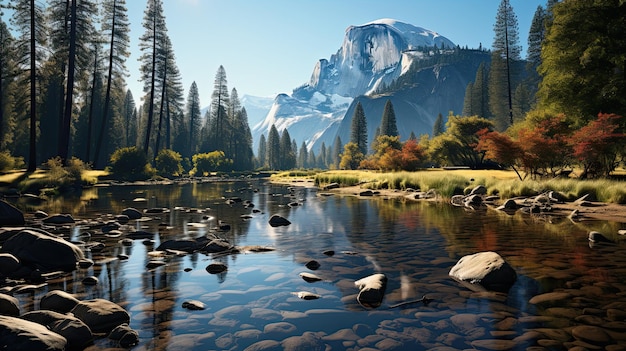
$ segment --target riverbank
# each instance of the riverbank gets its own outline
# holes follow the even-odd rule
[[[316,180],[312,177],[272,177],[271,181],[276,183],[302,187],[319,188],[320,192],[327,193],[350,196],[359,196],[365,191],[372,190],[371,194],[368,191],[366,196],[372,196],[382,198],[402,198],[413,201],[435,201],[450,202],[450,197],[441,195],[431,198],[416,198],[416,191],[413,189],[390,189],[386,188],[378,189],[372,189],[372,182],[365,182],[361,184],[336,187],[331,189],[325,189],[316,185]],[[564,201],[552,204],[550,214],[565,217],[571,216],[575,210],[576,214],[572,219],[577,221],[594,220],[612,221],[626,224],[626,205],[606,202],[585,200],[581,202],[574,201]],[[501,206],[508,198],[502,198],[494,203]],[[505,173],[496,173],[500,179],[507,179]],[[519,200],[521,197],[514,197]]]

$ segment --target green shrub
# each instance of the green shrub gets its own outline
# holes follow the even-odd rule
[[[226,158],[223,151],[215,151],[207,153],[197,154],[192,157],[194,167],[191,172],[192,174],[197,175],[203,176],[208,175],[212,172],[219,171],[225,171],[229,170],[232,166],[233,162],[231,159]]]
[[[110,159],[111,167],[111,172],[117,179],[124,180],[136,180],[147,179],[154,175],[155,172],[149,164],[147,157],[144,152],[134,147],[127,147],[125,148],[121,148],[117,150],[112,154]]]
[[[183,174],[182,157],[179,153],[169,149],[161,149],[156,158],[156,167],[158,174],[165,177],[174,176],[179,176]]]
[[[4,152],[0,152],[0,172],[5,172],[14,169],[15,165],[15,160],[10,154],[8,151],[2,151]]]

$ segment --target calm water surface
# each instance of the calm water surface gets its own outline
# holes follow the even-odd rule
[[[596,349],[626,350],[626,253],[616,234],[621,224],[595,221],[575,223],[565,219],[502,214],[492,210],[469,211],[444,204],[396,199],[320,196],[315,189],[301,187],[289,188],[257,180],[175,185],[98,187],[85,190],[80,197],[51,201],[42,208],[51,213],[71,213],[78,219],[108,218],[128,207],[169,209],[169,213],[147,214],[145,219],[131,223],[132,227],[154,233],[154,247],[137,240],[127,246],[78,224],[69,233],[77,241],[87,230],[93,232],[91,240],[107,243],[104,252],[90,254],[96,265],[56,280],[34,293],[17,295],[24,312],[37,307],[38,301],[48,290],[61,289],[77,294],[80,299],[103,298],[119,303],[131,313],[131,327],[139,332],[141,341],[133,350],[263,350],[288,348],[296,341],[312,350],[319,345],[334,350],[377,349],[381,350],[464,349],[560,350],[580,346]],[[450,269],[461,256],[483,251],[496,251],[518,272],[518,280],[508,294],[473,292],[447,276]],[[163,257],[168,265],[148,271],[145,264],[156,257],[149,253],[163,240],[196,238],[212,232],[238,246],[263,245],[277,249],[271,252],[222,255],[193,254]],[[378,309],[367,309],[357,304],[355,280],[376,273],[383,273],[389,278],[383,303]],[[587,240],[588,230],[599,230],[619,243],[590,247]],[[528,303],[534,296],[551,292],[566,292],[566,297],[539,303]],[[293,223],[289,226],[272,228],[267,222],[272,214],[282,215]],[[184,301],[193,299],[206,303],[206,310],[190,311],[181,307]],[[228,265],[228,271],[216,275],[207,273],[205,266],[218,262]],[[229,205],[224,200],[233,197],[251,201],[258,214],[238,203]],[[322,277],[323,281],[308,284],[298,274],[306,271]],[[301,300],[293,293],[305,290],[322,296],[315,300]],[[83,286],[81,279],[94,274],[101,282],[96,286]],[[103,337],[91,349],[100,350],[116,346]],[[391,307],[424,296],[433,300],[430,304],[414,303]],[[317,271],[308,270],[304,264],[313,259],[321,263]],[[218,221],[232,225],[229,231],[215,231]],[[130,256],[126,261],[115,258],[120,253]],[[334,256],[323,253],[333,249]],[[294,201],[300,206],[287,206]]]

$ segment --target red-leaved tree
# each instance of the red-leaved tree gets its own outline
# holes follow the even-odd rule
[[[485,153],[485,158],[493,161],[503,166],[512,168],[515,172],[520,180],[523,180],[515,165],[519,164],[523,158],[523,150],[519,143],[511,138],[509,135],[495,131],[491,131],[487,129],[483,129],[477,133],[479,140],[476,146],[476,151]]]
[[[523,152],[521,162],[526,172],[532,175],[543,175],[556,176],[567,166],[571,157],[571,151],[569,141],[570,130],[564,115],[561,114],[553,117],[540,120],[534,126],[525,128],[518,131],[517,140]]]
[[[607,177],[613,172],[619,163],[617,158],[625,153],[626,145],[626,138],[625,134],[618,131],[623,116],[615,114],[606,114],[600,113],[597,119],[589,122],[588,124],[577,131],[568,139],[573,151],[573,155],[580,163],[583,167],[583,172],[580,178],[590,178],[602,176]]]

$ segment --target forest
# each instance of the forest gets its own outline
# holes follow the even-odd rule
[[[209,110],[202,116],[196,83],[191,85],[185,98],[163,11],[162,0],[147,0],[142,23],[140,69],[144,95],[138,101],[126,87],[127,70],[125,64],[129,54],[129,27],[125,0],[51,0],[47,1],[23,0],[0,3],[10,18],[0,17],[0,170],[27,168],[30,172],[52,160],[67,165],[71,163],[141,177],[157,173],[166,176],[201,175],[216,171],[275,170],[299,168],[342,169],[412,170],[434,166],[467,166],[473,168],[510,168],[531,177],[565,174],[574,167],[582,169],[581,177],[607,177],[625,161],[626,72],[626,4],[619,0],[548,0],[546,7],[538,6],[528,36],[528,54],[522,59],[516,15],[508,0],[501,0],[495,19],[492,49],[477,48],[491,58],[478,68],[475,80],[467,86],[462,114],[437,115],[431,135],[411,135],[405,142],[400,141],[392,104],[388,101],[372,145],[367,145],[362,107],[354,109],[351,138],[344,144],[339,138],[318,150],[308,150],[304,141],[292,140],[287,130],[278,131],[274,125],[262,138],[255,156],[247,115],[235,88],[229,89],[225,68],[221,65],[216,72]],[[407,74],[378,94],[389,93],[407,83]],[[455,54],[474,51],[457,47]]]

